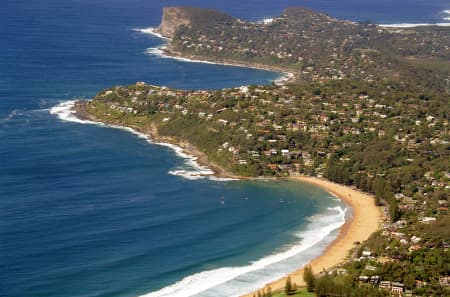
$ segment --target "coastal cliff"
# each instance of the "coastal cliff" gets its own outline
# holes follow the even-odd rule
[[[185,27],[190,28],[193,23],[200,23],[206,20],[213,22],[217,22],[221,23],[225,22],[229,22],[233,20],[230,16],[220,12],[208,9],[199,8],[195,7],[167,7],[163,9],[163,13],[161,23],[156,31],[166,38],[174,38],[177,30],[184,26]]]
[[[181,25],[189,26],[191,21],[187,11],[178,7],[168,7],[163,9],[163,13],[162,20],[160,25],[156,31],[165,37],[169,38],[173,38],[175,32]]]
[[[333,275],[321,279],[316,288],[329,289],[328,295],[335,294],[332,284],[342,282],[359,296],[379,296],[378,283],[396,281],[418,294],[432,293],[448,297],[448,288],[441,286],[438,280],[446,278],[448,253],[448,183],[449,136],[448,129],[448,77],[450,28],[424,28],[390,31],[372,24],[361,24],[337,19],[302,8],[290,8],[268,23],[241,21],[210,10],[178,7],[165,9],[158,32],[171,39],[165,53],[208,61],[270,66],[295,71],[302,81],[298,84],[247,86],[210,91],[202,90],[192,91],[149,85],[143,82],[128,86],[117,86],[98,93],[92,101],[78,105],[77,116],[100,122],[128,127],[162,141],[177,145],[198,158],[202,166],[214,164],[216,173],[222,176],[257,177],[266,178],[305,175],[323,177],[342,186],[318,179],[308,180],[322,186],[343,199],[354,199],[353,223],[342,230],[340,239],[319,258],[310,263],[316,273],[340,263],[340,270],[352,277],[343,279]],[[385,206],[383,231],[370,235],[378,226],[379,213],[374,203]],[[300,270],[290,276],[297,284],[301,284],[303,274]],[[268,285],[275,290],[282,289],[285,283],[284,279]],[[364,203],[359,190],[373,194],[375,199],[367,196]],[[371,206],[375,215],[358,213],[358,209],[366,210]],[[416,281],[433,284],[426,289],[416,286]],[[346,258],[347,252],[356,246],[356,252]],[[368,270],[376,274],[369,284]],[[427,264],[431,258],[440,260],[432,265]],[[402,271],[403,275],[395,275],[391,271]],[[428,245],[434,249],[420,249]],[[355,187],[350,190],[342,185]],[[423,271],[419,277],[415,271]]]

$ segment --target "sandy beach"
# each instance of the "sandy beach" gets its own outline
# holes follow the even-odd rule
[[[314,273],[319,273],[324,270],[328,271],[346,260],[350,250],[355,247],[355,242],[363,242],[374,232],[378,230],[382,219],[382,208],[376,206],[374,198],[369,194],[361,192],[356,189],[346,186],[334,183],[327,180],[314,177],[302,176],[294,176],[288,178],[295,181],[306,182],[318,186],[343,200],[348,205],[352,208],[352,215],[342,227],[338,236],[327,248],[324,253],[307,264],[311,266]],[[215,176],[225,178],[251,179],[252,178],[238,177],[233,175],[217,165],[210,162],[205,154],[187,142],[169,137],[164,137],[160,136],[155,125],[147,127],[128,126],[138,132],[143,133],[156,142],[161,142],[171,144],[182,149],[183,153],[195,157],[198,164],[206,168],[210,168]],[[86,110],[86,101],[78,101],[72,108],[75,117],[81,120],[86,120],[96,122],[103,122],[90,115]],[[301,266],[298,270],[290,274],[292,281],[300,286],[304,286],[303,275],[303,270]],[[284,288],[286,277],[280,279],[267,284],[266,287],[271,287],[272,291],[280,290]],[[252,292],[241,297],[252,297],[256,292]],[[105,123],[127,127],[123,123]]]
[[[353,210],[353,217],[347,221],[341,229],[339,235],[328,247],[324,253],[307,264],[311,266],[314,273],[318,273],[324,270],[328,270],[345,261],[350,250],[355,246],[355,242],[363,242],[374,232],[379,228],[382,217],[382,212],[381,208],[376,206],[373,197],[367,194],[346,186],[340,185],[326,180],[313,177],[300,176],[296,177],[292,177],[289,179],[311,183],[324,189],[343,200],[347,205],[351,206]],[[304,286],[303,275],[303,268],[301,268],[290,274],[292,281],[296,283],[300,286]],[[267,284],[266,287],[271,287],[272,291],[282,290],[285,287],[286,277]],[[257,292],[252,292],[241,297],[251,297]]]

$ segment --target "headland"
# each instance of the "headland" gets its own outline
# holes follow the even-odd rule
[[[211,91],[178,90],[139,82],[130,86],[117,86],[101,92],[91,101],[77,103],[76,116],[98,122],[130,128],[145,134],[156,141],[176,145],[220,176],[237,178],[282,178],[290,176],[320,186],[343,200],[353,208],[353,216],[341,230],[339,236],[322,255],[310,263],[315,273],[327,270],[343,262],[356,242],[375,252],[376,257],[365,258],[359,268],[348,265],[355,277],[343,280],[359,293],[369,287],[359,281],[368,282],[366,267],[377,273],[370,288],[375,295],[380,281],[392,280],[392,275],[384,266],[405,272],[397,281],[401,290],[405,287],[424,293],[422,288],[409,281],[423,264],[411,260],[416,250],[430,257],[445,258],[448,234],[443,226],[448,222],[447,203],[442,197],[448,197],[448,168],[441,165],[448,163],[448,115],[450,28],[437,26],[399,29],[388,29],[369,23],[357,23],[338,19],[303,8],[288,8],[278,17],[267,23],[252,23],[207,10],[188,8],[175,8],[167,11],[157,32],[171,41],[165,50],[168,55],[211,62],[280,70],[295,74],[295,84],[247,86]],[[442,286],[436,281],[445,278],[445,265],[435,265],[417,281],[434,283],[432,290],[443,292]],[[387,206],[385,230],[364,243],[379,226],[382,212],[374,204]],[[435,222],[438,236],[429,236],[432,232],[422,225]],[[292,274],[293,281],[302,285],[302,269]],[[282,288],[285,283],[283,279],[267,285],[274,290]],[[418,242],[439,249],[422,250]],[[363,194],[349,185],[374,195]],[[324,177],[336,184],[316,177]],[[297,175],[314,176],[298,178]]]
[[[346,219],[346,223],[341,227],[338,236],[319,257],[313,259],[307,264],[317,273],[325,271],[330,271],[346,261],[351,256],[349,253],[361,243],[365,241],[371,234],[379,229],[382,218],[382,209],[375,205],[375,200],[373,196],[362,192],[354,188],[334,183],[322,178],[300,175],[288,177],[290,180],[304,182],[312,184],[321,188],[332,194],[340,199],[351,208],[352,215]],[[108,125],[125,127],[144,134],[154,143],[166,143],[181,148],[184,154],[191,156],[199,165],[212,170],[210,175],[220,178],[245,179],[256,179],[252,177],[238,176],[229,172],[220,166],[208,160],[208,157],[193,145],[186,141],[181,141],[174,137],[169,137],[161,136],[156,125],[150,125],[145,127],[129,125],[115,121],[110,121],[106,122],[97,118],[85,110],[87,101],[77,101],[72,108],[73,113],[79,120],[102,123]],[[304,286],[303,275],[303,267],[299,267],[299,269],[289,274],[293,282],[300,286]],[[265,288],[269,287],[274,291],[283,290],[286,281],[286,277],[267,284]],[[250,297],[258,292],[254,292],[241,296],[245,297]]]

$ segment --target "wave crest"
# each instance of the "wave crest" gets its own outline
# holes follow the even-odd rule
[[[446,27],[450,27],[450,23],[398,23],[396,24],[382,24],[378,25],[381,27],[396,28],[409,28],[427,26],[433,26]]]
[[[140,33],[152,35],[161,39],[171,40],[168,38],[163,36],[155,30],[158,29],[153,27],[150,27],[146,28],[136,28],[132,30]]]
[[[19,114],[19,110],[17,109],[12,110],[6,117],[5,117],[1,119],[0,120],[0,124],[2,124],[6,123],[10,121]]]
[[[161,289],[157,291],[142,295],[139,297],[170,297],[211,296],[219,297],[238,296],[252,290],[259,288],[269,281],[280,277],[292,271],[283,271],[275,269],[268,269],[271,266],[287,260],[317,245],[328,237],[345,223],[346,210],[339,206],[328,208],[326,213],[316,215],[310,218],[310,222],[305,231],[300,231],[296,234],[300,239],[296,244],[286,250],[273,254],[250,263],[249,265],[237,267],[224,267],[212,270],[204,271],[188,276],[177,282]],[[257,281],[247,282],[245,280],[249,274],[257,272],[266,269],[261,279],[259,276]],[[218,286],[224,287],[224,290],[208,291]],[[233,282],[232,284],[225,286],[227,282]]]
[[[237,179],[227,178],[221,178],[214,176],[214,172],[210,169],[197,163],[197,157],[186,154],[182,148],[172,144],[152,141],[146,134],[137,131],[131,128],[87,120],[82,120],[76,117],[76,113],[73,109],[77,100],[72,100],[63,102],[53,107],[49,110],[50,114],[57,116],[60,120],[82,124],[90,124],[124,130],[133,134],[140,138],[144,139],[149,143],[167,147],[173,150],[175,154],[185,160],[184,164],[181,168],[177,168],[174,170],[169,171],[169,174],[179,176],[191,180],[203,179],[207,178],[216,181],[232,181]]]

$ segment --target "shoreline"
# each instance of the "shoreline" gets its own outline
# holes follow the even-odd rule
[[[174,51],[166,47],[161,47],[162,55],[165,57],[187,62],[209,64],[225,66],[239,67],[267,71],[280,73],[282,76],[272,82],[276,84],[282,84],[292,82],[296,80],[295,74],[286,70],[286,69],[255,63],[247,62],[249,63],[242,62],[238,62],[231,60],[224,59],[220,60],[204,60],[203,61],[204,57],[192,55],[186,55],[180,52]]]
[[[446,22],[442,22],[438,23],[403,23],[383,24],[378,24],[378,26],[383,28],[390,29],[405,29],[409,28],[428,27],[433,27],[431,26],[440,27],[450,27],[450,23]]]
[[[305,286],[303,279],[303,267],[310,265],[316,274],[324,270],[329,270],[343,263],[346,259],[350,251],[356,246],[354,242],[362,242],[369,238],[370,235],[378,230],[381,224],[382,214],[382,208],[376,206],[374,198],[370,194],[364,193],[354,188],[338,184],[321,178],[305,176],[293,176],[286,178],[290,180],[309,183],[319,187],[335,196],[341,200],[352,209],[352,216],[340,227],[338,236],[330,243],[322,254],[310,261],[306,265],[280,279],[271,282],[265,285],[265,289],[270,286],[273,292],[284,289],[286,278],[289,275],[294,283],[300,286]],[[198,174],[199,178],[209,178],[217,180],[259,180],[259,178],[255,178],[236,176],[228,172],[216,164],[209,162],[206,155],[201,152],[194,146],[185,141],[180,140],[169,137],[163,137],[158,134],[156,125],[152,124],[148,129],[144,129],[122,125],[119,123],[106,123],[99,120],[86,112],[85,107],[89,101],[76,101],[71,109],[73,116],[82,121],[87,121],[118,127],[126,128],[143,135],[153,143],[170,147],[175,150],[178,155],[195,163],[201,168],[211,172],[206,174]],[[259,291],[255,291],[247,294],[241,295],[241,297],[251,297]],[[180,174],[187,179],[186,175]]]
[[[214,59],[208,60],[204,57],[192,55],[186,55],[180,52],[171,50],[167,43],[164,43],[154,48],[147,48],[146,52],[149,54],[158,55],[162,57],[190,63],[199,63],[217,65],[226,66],[247,68],[280,73],[281,76],[273,81],[276,84],[281,84],[293,82],[296,80],[295,74],[291,71],[280,67],[272,66],[256,63],[228,60],[229,59],[215,60]],[[170,43],[171,39],[162,35],[156,31],[158,29],[150,26],[149,28],[133,29],[134,31],[155,36],[156,37]]]
[[[382,217],[383,217],[381,207],[376,206],[373,197],[356,189],[329,181],[321,178],[305,176],[294,176],[288,178],[291,180],[309,183],[318,186],[342,200],[346,204],[352,208],[353,212],[352,217],[346,220],[345,224],[340,228],[338,236],[327,247],[323,253],[302,267],[280,279],[266,284],[263,289],[270,287],[273,292],[283,290],[288,275],[292,281],[301,287],[307,286],[303,280],[303,275],[304,267],[310,266],[316,275],[324,270],[328,271],[345,262],[350,251],[356,246],[356,242],[364,242],[375,232],[380,228]],[[254,291],[240,296],[243,297],[251,297],[259,291]]]
[[[131,132],[144,138],[151,143],[163,146],[168,147],[175,151],[177,155],[190,162],[193,168],[197,169],[197,171],[187,172],[180,172],[181,170],[173,170],[172,174],[184,177],[188,179],[210,178],[216,180],[249,180],[254,178],[237,176],[227,171],[220,166],[208,160],[207,156],[201,152],[193,145],[186,141],[177,139],[172,137],[161,136],[158,132],[155,124],[151,124],[150,126],[143,128],[115,122],[105,122],[96,118],[87,112],[85,108],[90,100],[77,100],[70,109],[71,115],[80,121],[84,121],[88,123],[105,125],[115,128],[123,128],[130,129]]]
[[[191,62],[196,62],[201,63],[218,65],[225,66],[229,66],[254,69],[267,71],[278,72],[287,74],[290,73],[286,69],[279,67],[249,62],[245,62],[237,61],[226,59],[217,60],[213,59],[209,60],[204,60],[205,58],[201,56],[191,55],[187,55],[181,52],[173,50],[168,47],[162,47],[160,48],[166,56],[170,58],[183,60]]]
[[[215,164],[213,165],[205,158],[197,157],[203,153],[196,150],[191,150],[196,148],[185,141],[181,143],[166,137],[162,137],[157,133],[155,124],[153,124],[155,130],[146,130],[136,127],[121,125],[118,123],[109,123],[101,121],[88,113],[85,109],[86,104],[91,101],[85,100],[79,100],[77,101],[67,101],[56,106],[64,107],[67,116],[64,120],[81,123],[101,125],[112,128],[123,129],[134,134],[146,139],[151,143],[171,147],[179,155],[180,149],[184,155],[183,158],[196,162],[206,170],[212,170],[212,174],[207,174],[207,178],[211,180],[227,181],[234,180],[285,180],[287,179],[300,181],[315,180],[318,178],[302,177],[276,178],[269,178],[265,179],[237,176],[232,175]],[[332,246],[336,244],[344,230],[351,220],[346,219],[344,224],[339,227],[339,235],[326,248],[324,252],[317,259],[321,258],[324,254],[328,252]],[[269,283],[273,291],[284,287],[284,281],[282,281],[280,287],[274,285],[277,281]],[[323,186],[315,184],[325,190],[340,198],[340,193],[331,191]],[[57,115],[61,120],[60,114],[52,110],[51,113]],[[252,297],[254,293],[247,295],[240,296],[248,296]],[[177,282],[171,286],[177,285]],[[345,204],[351,205],[349,202]],[[154,292],[148,294],[154,294]],[[234,277],[229,279],[234,279]]]

